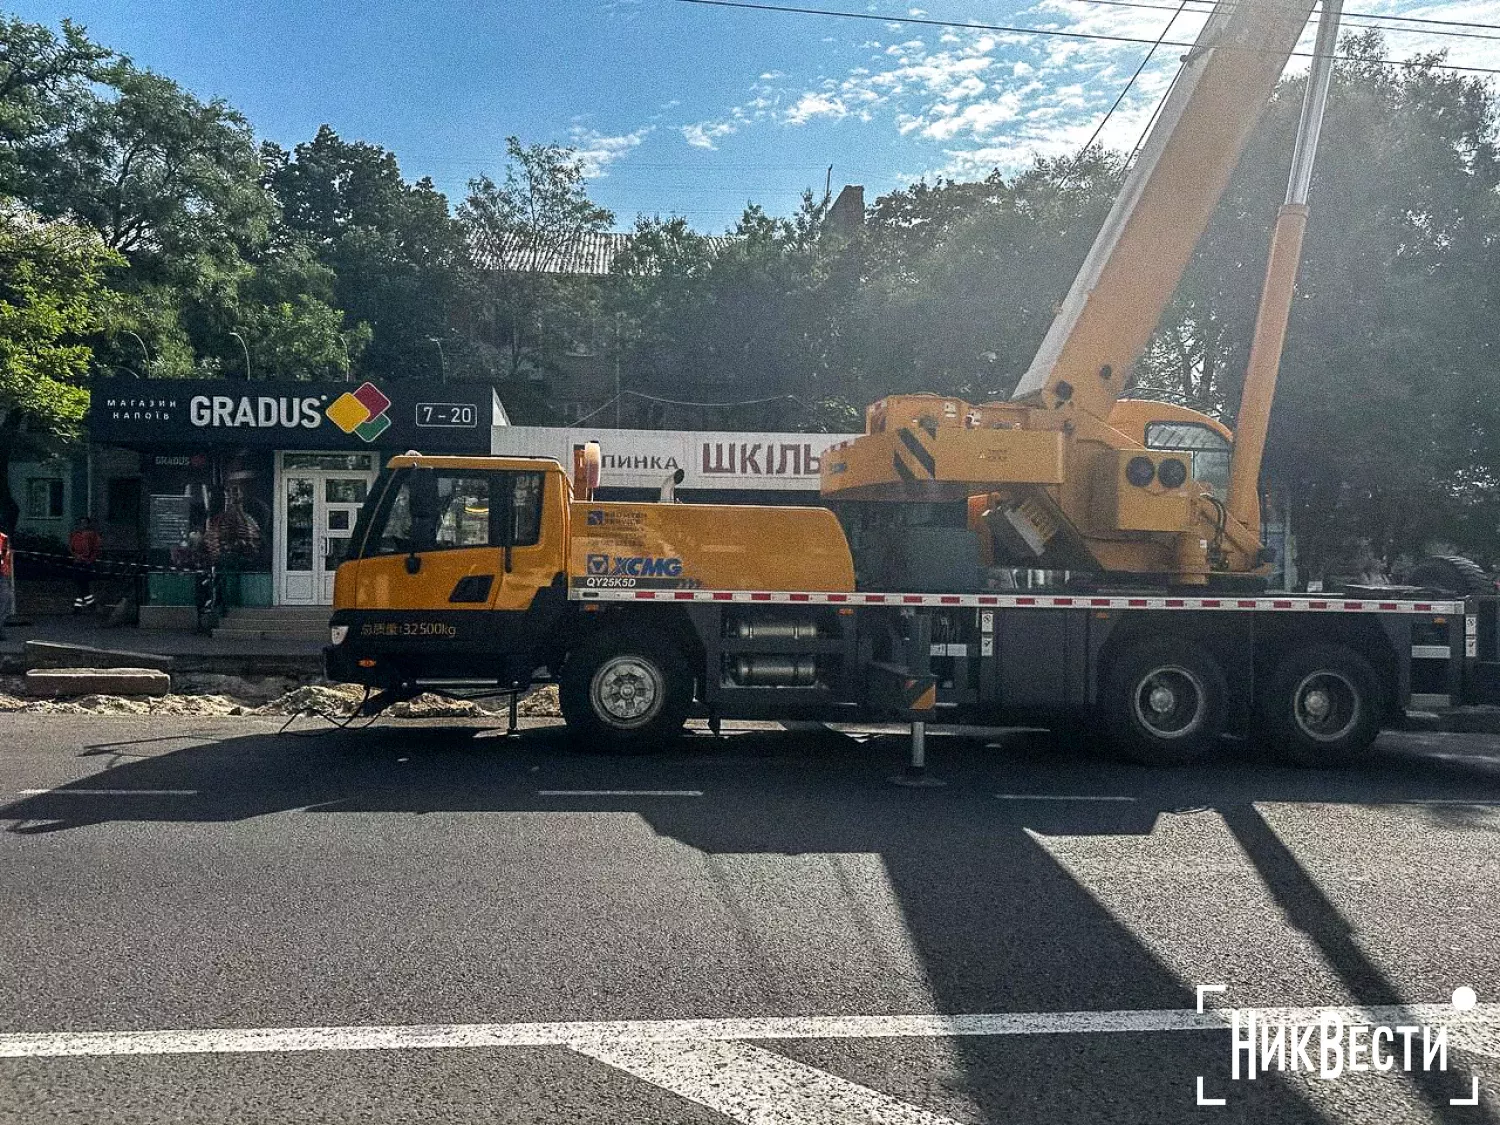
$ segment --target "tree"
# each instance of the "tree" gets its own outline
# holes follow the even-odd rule
[[[324,124],[311,142],[298,145],[291,155],[273,145],[263,146],[267,184],[281,206],[284,229],[305,241],[334,276],[331,301],[355,321],[369,325],[369,342],[361,364],[375,374],[437,377],[442,371],[441,357],[432,341],[450,331],[462,260],[460,235],[444,197],[426,177],[410,185],[403,180],[394,154],[374,144],[343,141],[332,128]]]
[[[507,170],[500,186],[485,175],[469,182],[469,193],[457,214],[468,257],[466,308],[479,336],[499,350],[502,376],[513,381],[525,373],[555,371],[558,356],[587,330],[587,324],[596,315],[597,285],[567,272],[567,256],[587,235],[604,232],[613,224],[614,214],[589,200],[583,164],[573,150],[549,143],[523,146],[515,136],[507,137]]]
[[[61,39],[43,25],[29,24],[13,17],[0,16],[0,194],[16,194],[22,172],[20,153],[59,141],[74,108],[92,96],[93,84],[102,78],[114,57],[111,51],[90,41],[83,29],[64,19]]]
[[[266,349],[263,370],[294,378],[345,373],[368,333],[356,324],[344,331],[329,270],[309,254],[298,233],[281,228],[277,203],[261,182],[263,169],[252,131],[242,115],[222,101],[202,102],[173,82],[96,47],[66,22],[61,40],[42,25],[0,23],[9,71],[0,70],[0,120],[16,123],[4,134],[3,182],[44,217],[86,224],[123,257],[105,276],[116,296],[91,343],[101,364],[169,376],[242,370],[234,331]],[[150,364],[129,332],[139,336],[152,353]]]
[[[920,184],[878,200],[872,214],[872,269],[857,312],[865,353],[858,359],[879,393],[928,391],[979,400],[1007,397],[1028,365],[1117,194],[1122,175],[1122,159],[1095,147],[1073,157],[1041,160],[1008,181],[995,173],[979,184]]]
[[[119,255],[107,248],[94,232],[70,224],[44,221],[10,201],[0,201],[0,530],[13,531],[19,509],[8,488],[8,467],[13,456],[75,437],[89,400],[84,382],[92,355],[81,338],[98,325],[105,296],[102,283],[105,270],[120,263]]]

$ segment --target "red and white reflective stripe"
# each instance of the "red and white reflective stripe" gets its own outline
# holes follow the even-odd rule
[[[1462,614],[1465,603],[1450,601],[1383,601],[1295,596],[1260,597],[1104,596],[1080,595],[964,594],[728,590],[599,588],[569,590],[571,600],[628,602],[641,601],[672,602],[725,602],[729,603],[1008,608],[1050,608],[1247,611]]]

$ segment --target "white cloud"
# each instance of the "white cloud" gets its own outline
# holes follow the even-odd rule
[[[820,93],[808,92],[802,95],[795,104],[782,115],[782,120],[791,125],[800,125],[819,117],[842,118],[848,114],[848,108],[839,97]]]
[[[914,28],[894,18],[885,24],[892,34],[879,39],[844,41],[845,65],[797,82],[777,70],[762,72],[743,100],[713,120],[681,128],[688,143],[711,149],[717,137],[752,127],[802,127],[855,121],[886,129],[931,153],[927,176],[983,176],[996,167],[1011,173],[1037,158],[1075,153],[1094,132],[1154,40],[1165,39],[1097,138],[1104,146],[1127,151],[1134,148],[1177,69],[1184,45],[1196,39],[1208,11],[1095,4],[1082,0],[1033,0],[1032,6],[1008,16],[1006,22],[1118,39],[1048,37],[955,26],[942,29],[936,36],[906,38]],[[1449,63],[1486,67],[1500,67],[1500,40],[1439,37],[1420,24],[1388,26],[1385,33],[1390,54],[1399,60],[1424,51],[1447,50]],[[1368,0],[1371,11],[1500,24],[1500,0],[1459,0],[1442,6],[1399,0]],[[1310,50],[1313,29],[1310,25],[1299,49]],[[1292,59],[1292,70],[1306,62]]]
[[[641,144],[645,137],[655,130],[655,125],[649,125],[628,134],[609,135],[575,124],[570,131],[570,144],[575,150],[576,156],[582,163],[585,174],[592,179],[607,175],[608,166],[626,155]]]
[[[733,134],[737,127],[733,122],[721,122],[707,121],[683,126],[679,130],[690,146],[711,150],[718,149],[717,141],[723,137]]]

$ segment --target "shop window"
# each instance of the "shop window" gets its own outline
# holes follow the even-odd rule
[[[28,518],[37,520],[60,519],[64,516],[64,480],[57,478],[28,478],[26,490],[26,513]]]
[[[361,504],[365,501],[368,491],[368,482],[361,478],[327,478],[325,482],[325,501],[329,503]]]
[[[135,524],[139,520],[141,504],[141,480],[135,477],[109,478],[106,488],[106,519],[110,522],[129,524]]]
[[[286,452],[282,454],[283,469],[311,469],[356,472],[373,472],[375,467],[374,455],[369,453],[305,452]]]

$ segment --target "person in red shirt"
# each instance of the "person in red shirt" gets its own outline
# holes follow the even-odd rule
[[[76,592],[73,612],[77,614],[94,608],[95,598],[90,588],[94,567],[102,552],[102,542],[89,517],[81,517],[69,538],[69,549],[73,564],[75,576]]]
[[[4,624],[15,615],[14,580],[14,558],[9,536],[0,530],[0,638],[4,638]]]

